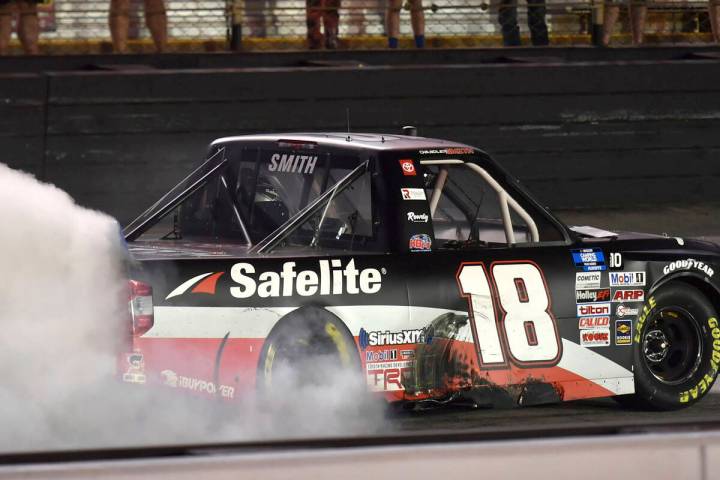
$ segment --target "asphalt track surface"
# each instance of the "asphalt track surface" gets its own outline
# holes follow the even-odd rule
[[[638,411],[625,408],[610,398],[575,401],[549,405],[503,409],[497,408],[464,408],[448,406],[432,410],[407,412],[389,416],[386,433],[422,434],[444,432],[471,432],[479,434],[483,432],[493,433],[506,430],[519,430],[537,431],[542,436],[541,430],[547,427],[555,429],[570,429],[589,426],[614,425],[625,427],[630,431],[639,430],[651,425],[656,429],[665,424],[668,428],[674,427],[679,423],[690,423],[700,425],[720,421],[720,392],[709,394],[698,403],[691,407],[676,411],[664,412]]]

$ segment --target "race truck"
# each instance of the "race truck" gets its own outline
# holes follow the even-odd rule
[[[313,358],[344,368],[365,383],[369,392],[401,406],[466,398],[483,405],[529,405],[596,397],[615,397],[623,404],[652,409],[675,409],[694,404],[709,391],[717,375],[720,358],[720,285],[714,274],[720,263],[718,246],[704,241],[563,225],[483,150],[457,142],[407,135],[344,133],[292,133],[227,137],[213,142],[203,163],[123,230],[134,261],[130,300],[132,338],[120,361],[125,382],[155,384],[229,401],[257,391],[283,391],[277,375],[281,367],[303,375],[314,372]]]

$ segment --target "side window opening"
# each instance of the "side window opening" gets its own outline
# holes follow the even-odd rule
[[[366,172],[349,186],[335,196],[320,210],[303,223],[289,239],[289,244],[303,246],[339,248],[351,250],[363,247],[373,237],[371,191],[371,174]],[[336,179],[331,173],[331,184],[335,183],[349,172],[345,172]]]
[[[502,204],[497,191],[487,180],[463,163],[456,163],[425,165],[425,181],[426,195],[430,200],[435,240],[440,248],[455,248],[459,246],[474,243],[493,245],[503,245],[508,243]],[[509,209],[509,217],[511,221],[514,243],[529,243],[533,241],[533,229],[514,209]]]

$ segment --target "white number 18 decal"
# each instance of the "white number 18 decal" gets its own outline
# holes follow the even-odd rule
[[[555,365],[561,356],[561,345],[555,321],[550,312],[550,300],[543,275],[537,265],[528,262],[506,263],[497,262],[491,265],[490,280],[483,263],[464,263],[458,268],[457,279],[461,294],[468,298],[470,314],[474,322],[474,332],[481,364],[488,367],[502,366],[507,363],[506,355],[519,366]],[[497,297],[500,314],[496,314],[492,292],[491,281],[497,293]]]

